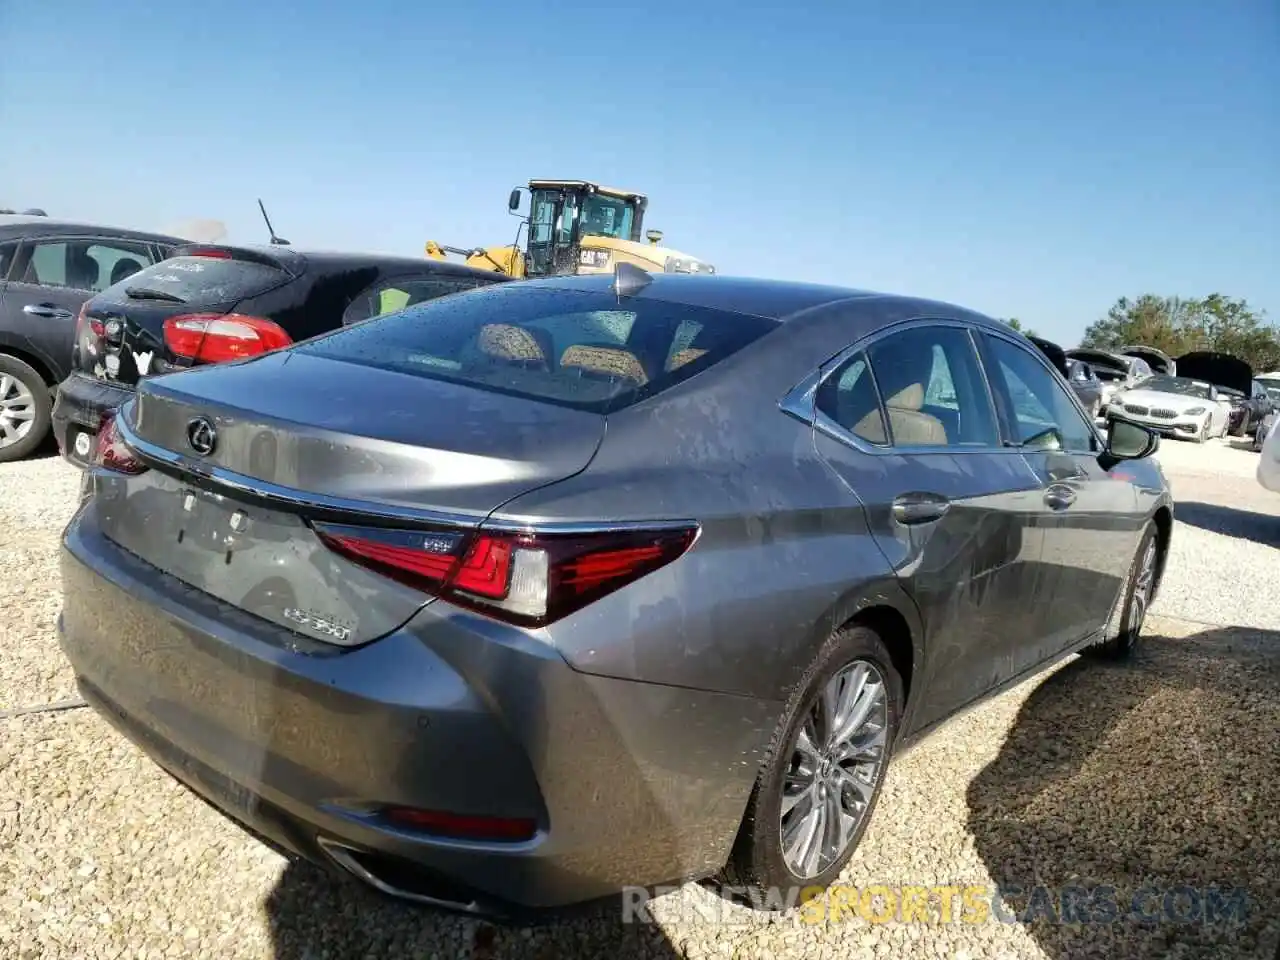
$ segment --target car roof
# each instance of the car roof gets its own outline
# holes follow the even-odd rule
[[[843,314],[837,316],[842,336],[856,333],[850,323],[869,332],[891,315],[921,317],[934,316],[966,320],[998,330],[1010,330],[1006,324],[970,309],[942,301],[870,290],[796,281],[738,277],[653,273],[651,282],[634,294],[635,299],[648,299],[760,317],[780,322],[792,321],[818,308],[839,304],[859,305],[865,308],[856,319]],[[598,274],[528,281],[528,285],[589,292],[606,292],[612,288],[613,275]]]
[[[706,276],[654,273],[649,283],[634,294],[635,299],[649,299],[720,310],[782,321],[814,307],[844,301],[882,296],[874,292],[834,286],[792,281],[721,276]],[[615,282],[612,274],[591,275],[560,277],[528,281],[532,285],[587,292],[607,292]]]
[[[325,272],[374,267],[385,273],[402,269],[406,272],[437,273],[448,276],[483,277],[494,282],[508,279],[505,274],[473,268],[454,261],[441,261],[425,257],[412,257],[372,253],[309,249],[280,244],[224,243],[187,242],[181,243],[182,248],[209,249],[224,249],[234,251],[246,251],[290,264],[304,263],[310,268]]]
[[[17,214],[0,214],[0,238],[15,237],[19,238],[38,232],[49,235],[73,235],[85,232],[90,232],[101,235],[143,239],[170,244],[179,244],[187,242],[180,238],[151,231],[82,221],[70,221],[41,216]]]

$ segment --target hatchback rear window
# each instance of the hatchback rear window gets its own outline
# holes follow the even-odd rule
[[[282,270],[269,265],[254,262],[206,257],[179,256],[159,262],[136,273],[111,288],[112,293],[126,300],[126,290],[151,292],[178,299],[174,301],[195,305],[227,304],[258,295],[283,283],[291,277]]]
[[[658,393],[719,362],[778,326],[776,320],[654,300],[619,300],[611,294],[558,289],[535,289],[520,283],[485,288],[417,306],[334,333],[297,348],[301,352],[417,376],[463,383],[476,387],[596,412],[616,410]]]

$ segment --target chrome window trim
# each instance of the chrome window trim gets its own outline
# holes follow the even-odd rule
[[[861,452],[877,456],[910,455],[965,455],[1001,453],[1019,455],[1023,452],[1004,443],[992,386],[974,333],[986,328],[973,322],[944,317],[920,316],[898,321],[873,331],[841,350],[804,378],[779,400],[779,408],[785,413],[800,420],[832,439]],[[874,444],[845,429],[819,410],[816,405],[816,393],[824,381],[855,354],[868,351],[878,341],[911,328],[925,325],[959,329],[967,332],[974,358],[982,377],[996,434],[996,443],[977,445],[910,445]],[[867,360],[888,436],[892,442],[892,431],[884,414],[883,401],[869,353]]]

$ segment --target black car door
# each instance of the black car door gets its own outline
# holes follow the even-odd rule
[[[4,328],[18,338],[29,352],[38,357],[57,381],[63,380],[70,372],[77,314],[84,302],[114,281],[152,263],[155,257],[150,244],[114,238],[77,237],[44,237],[24,240],[17,253],[4,298]]]
[[[1038,507],[1045,536],[1041,560],[1048,580],[1048,593],[1036,599],[1048,612],[1048,629],[1039,633],[1037,641],[1018,650],[1024,670],[1061,653],[1105,624],[1134,556],[1143,521],[1134,487],[1121,465],[1108,472],[1098,461],[1104,443],[1067,386],[1039,355],[1004,334],[989,332],[983,334],[983,354],[988,377],[993,389],[1006,441],[1016,446],[1036,474],[1041,487]]]
[[[1045,628],[1037,598],[1041,594],[1039,482],[1019,452],[1001,446],[993,407],[968,326],[944,321],[918,321],[883,332],[834,364],[817,391],[816,447],[864,509],[874,540],[918,606],[925,629],[926,662],[922,665],[930,695],[914,719],[921,726],[942,718],[1014,676],[1015,648]]]

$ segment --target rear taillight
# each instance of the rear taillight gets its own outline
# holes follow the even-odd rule
[[[383,817],[394,826],[434,834],[468,840],[517,842],[532,839],[537,829],[536,821],[531,818],[513,818],[471,815],[393,806],[381,811]]]
[[[98,319],[90,318],[87,314],[87,303],[81,307],[77,319],[75,337],[75,342],[81,354],[90,358],[96,358],[100,351],[102,338],[105,334],[104,324]]]
[[[216,248],[196,248],[182,251],[180,255],[186,257],[200,257],[231,260],[233,254],[228,250]]]
[[[255,356],[288,346],[293,342],[288,334],[274,322],[263,318],[232,313],[228,314],[187,314],[174,316],[165,320],[163,330],[166,347],[176,356],[203,363],[229,362]]]
[[[691,547],[699,533],[695,525],[655,529],[606,530],[572,535],[530,532],[480,531],[474,533],[390,530],[317,523],[316,532],[331,549],[353,561],[424,592],[518,625],[541,626],[555,621],[671,563]]]
[[[92,463],[96,467],[128,475],[138,475],[149,469],[120,438],[114,416],[103,416],[93,451]]]

